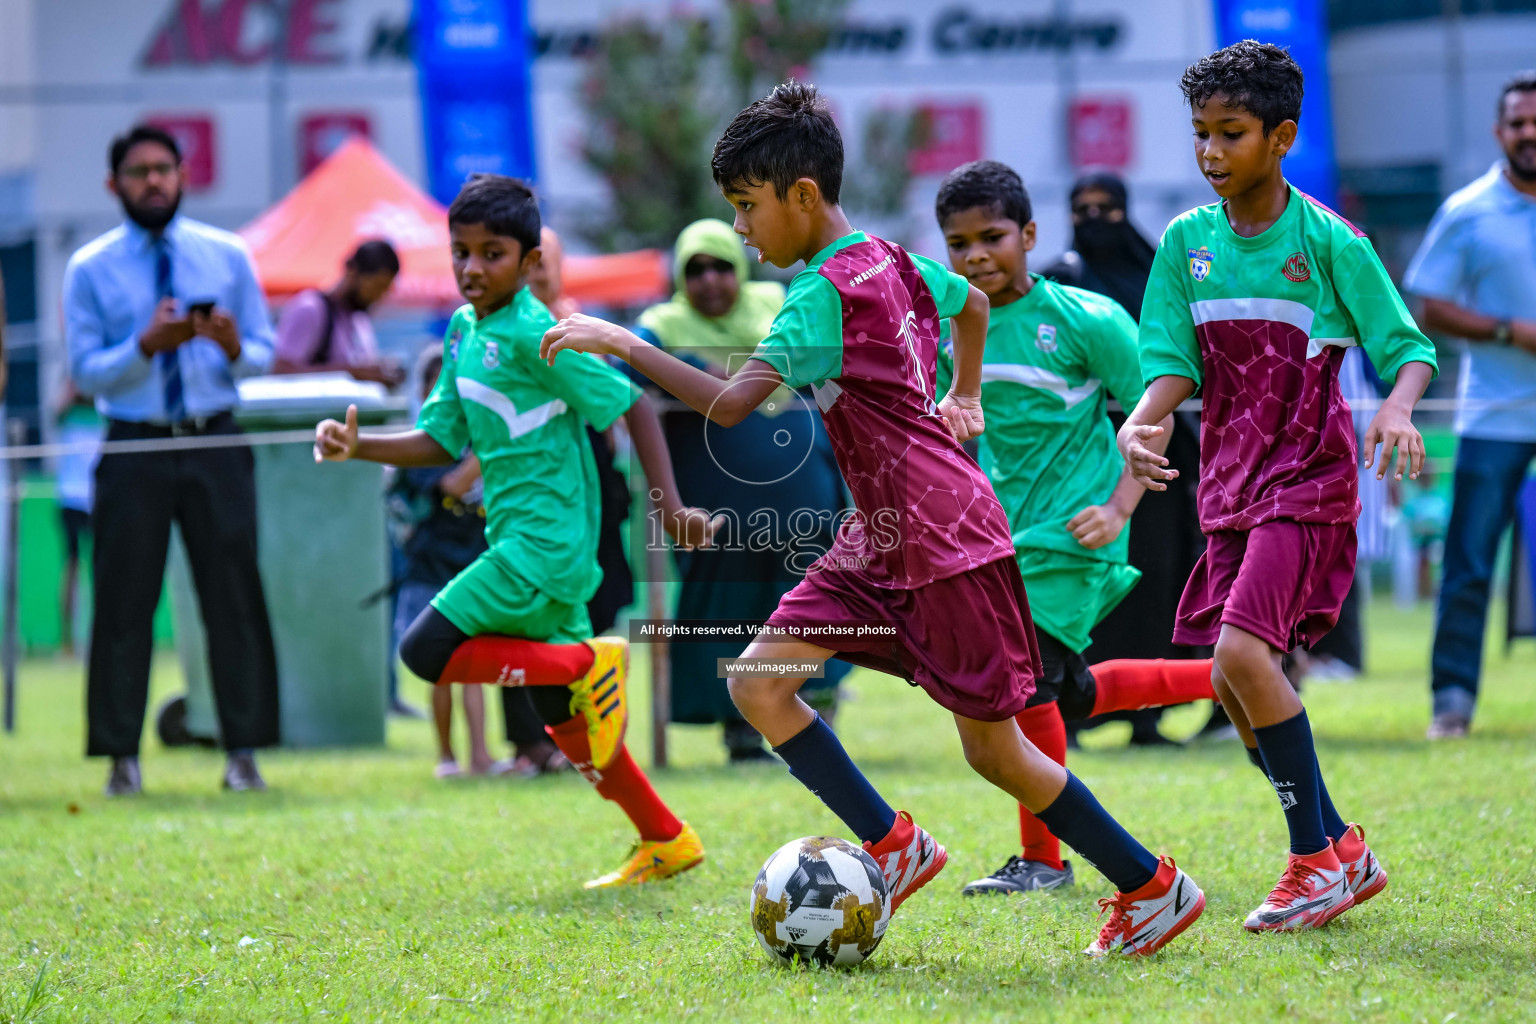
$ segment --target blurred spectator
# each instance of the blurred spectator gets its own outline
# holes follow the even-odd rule
[[[8,371],[8,358],[5,347],[4,339],[6,320],[6,312],[3,275],[0,275],[0,405],[4,402],[6,390]]]
[[[1085,174],[1075,182],[1070,194],[1071,212],[1074,230],[1073,245],[1057,262],[1044,270],[1043,275],[1059,282],[1105,295],[1115,300],[1139,321],[1143,296],[1156,248],[1141,236],[1127,216],[1128,192],[1123,180],[1109,172]]]
[[[66,546],[65,559],[60,585],[60,648],[65,657],[73,657],[79,558],[82,541],[89,533],[94,477],[102,432],[102,421],[90,397],[81,394],[66,380],[62,393],[57,418],[59,429],[58,440],[67,447],[78,449],[66,452],[57,459],[56,494]]]
[[[358,380],[371,381],[394,387],[404,381],[404,371],[397,361],[381,359],[369,310],[388,293],[401,266],[396,252],[387,240],[372,240],[361,243],[345,263],[342,279],[328,291],[313,289],[299,293],[285,307],[277,325],[273,372],[279,374],[344,371]]]
[[[1091,664],[1113,659],[1188,658],[1205,654],[1171,643],[1176,608],[1191,570],[1205,547],[1196,512],[1195,491],[1199,476],[1198,416],[1178,412],[1166,456],[1181,475],[1163,492],[1147,492],[1130,519],[1129,562],[1143,574],[1136,586],[1095,628],[1086,655]],[[1074,245],[1058,262],[1042,271],[1045,277],[1112,297],[1137,320],[1155,251],[1128,219],[1126,185],[1111,173],[1091,173],[1076,180],[1070,195]],[[1170,744],[1158,729],[1162,708],[1110,714],[1067,726],[1074,742],[1078,731],[1111,721],[1130,721],[1132,746]],[[1110,413],[1116,429],[1124,422],[1124,412]]]
[[[402,554],[393,623],[395,648],[407,628],[445,585],[487,548],[479,462],[468,454],[454,466],[394,470],[386,501],[392,537]],[[452,691],[458,688],[469,740],[468,774],[479,775],[510,770],[512,764],[492,762],[485,743],[485,713],[481,685],[432,685],[432,702],[439,752],[436,777],[446,778],[465,774],[452,749]],[[518,747],[514,759],[523,759],[537,769],[551,770],[564,761],[534,716],[530,719],[537,729],[526,728],[508,736]],[[420,365],[421,399],[429,395],[441,372],[443,357],[440,347],[429,348]],[[515,692],[526,701],[522,691],[499,687],[505,692]]]
[[[1460,367],[1459,405],[1455,426],[1459,440],[1432,659],[1432,722],[1427,733],[1431,739],[1466,736],[1477,700],[1488,598],[1500,538],[1513,519],[1516,499],[1536,450],[1536,70],[1512,78],[1499,95],[1495,134],[1505,154],[1484,176],[1449,197],[1437,213],[1405,276],[1405,289],[1422,297],[1424,327],[1467,340]]]
[[[1305,679],[1327,682],[1352,682],[1364,669],[1363,593],[1369,593],[1369,560],[1381,557],[1384,552],[1385,513],[1389,491],[1386,480],[1378,481],[1373,471],[1359,472],[1358,488],[1361,511],[1356,523],[1359,560],[1354,581],[1341,606],[1338,619],[1333,628],[1307,650],[1292,652]],[[1346,350],[1339,372],[1340,391],[1351,408],[1357,442],[1361,439],[1376,410],[1376,403],[1382,396],[1379,379],[1360,347]]]
[[[559,320],[581,311],[579,304],[563,291],[563,246],[556,232],[547,226],[541,228],[540,246],[541,260],[528,275],[528,286],[532,292],[550,311]]]
[[[712,452],[706,433],[706,419],[691,411],[668,412],[663,421],[683,502],[718,512],[732,512],[745,530],[754,512],[770,510],[783,525],[799,510],[809,510],[827,524],[825,536],[804,538],[804,549],[769,545],[762,551],[739,541],[732,547],[676,552],[682,583],[676,614],[679,619],[764,620],[802,576],[789,561],[798,550],[826,550],[832,542],[831,520],[843,507],[841,480],[824,431],[814,429],[809,456],[800,446],[775,443],[774,435],[802,425],[778,416],[806,416],[795,395],[785,390],[733,428],[708,427],[715,446]],[[751,282],[743,241],[725,222],[705,218],[690,225],[678,236],[674,251],[675,295],[641,315],[636,334],[723,378],[756,350],[784,301],[784,287],[774,282]],[[731,762],[771,758],[759,735],[738,713],[717,670],[717,658],[738,655],[740,644],[671,644],[673,722],[722,725]],[[832,721],[838,685],[851,666],[835,659],[827,663],[825,679],[808,681],[800,696]]]
[[[153,615],[161,594],[172,521],[179,525],[194,579],[205,629],[222,742],[229,753],[223,785],[232,790],[264,789],[253,750],[279,742],[277,666],[258,564],[254,460],[248,445],[234,445],[106,454],[98,461],[93,518],[94,615],[88,674],[88,755],[113,758],[107,795],[131,794],[141,790],[138,756],[149,685]],[[63,300],[71,378],[108,419],[107,441],[154,440],[240,434],[231,411],[238,402],[234,379],[264,373],[272,362],[271,320],[248,251],[238,237],[178,214],[185,171],[175,138],[156,127],[140,125],[111,142],[107,186],[122,204],[127,221],[76,251],[66,267]]]

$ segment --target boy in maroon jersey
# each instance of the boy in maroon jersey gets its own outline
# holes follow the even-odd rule
[[[1032,810],[1052,831],[1110,878],[1119,891],[1103,904],[1114,912],[1085,952],[1143,954],[1157,950],[1200,916],[1205,896],[1171,860],[1154,857],[1107,813],[1082,783],[1024,739],[1013,720],[1033,693],[1040,662],[1006,518],[987,478],[959,446],[984,428],[979,396],[988,304],[985,294],[936,263],[853,229],[838,205],[843,165],[842,139],[825,103],[811,87],[790,81],[738,114],[715,146],[713,176],[736,211],[735,228],[764,260],[782,268],[805,261],[768,336],[741,370],[726,381],[690,366],[617,326],[578,314],[547,332],[543,351],[550,359],[566,347],[620,357],[719,425],[733,426],[782,384],[811,387],[858,511],[802,582],[784,598],[767,625],[808,640],[759,638],[743,656],[816,665],[833,656],[906,677],[953,713],[967,758],[977,772]],[[853,764],[830,728],[796,695],[807,671],[780,676],[761,674],[730,679],[731,697],[797,777],[856,833],[884,870],[894,909],[944,867],[946,852],[906,814],[894,812]],[[953,318],[955,385],[938,404],[932,398],[940,318]],[[879,636],[858,629],[885,626]]]
[[[1192,573],[1177,612],[1174,643],[1216,646],[1213,683],[1257,766],[1264,770],[1279,797],[1289,830],[1290,856],[1277,886],[1244,922],[1250,931],[1286,931],[1319,926],[1384,889],[1387,876],[1364,841],[1364,830],[1339,816],[1322,781],[1306,711],[1279,667],[1284,652],[1316,641],[1334,626],[1355,570],[1358,469],[1352,417],[1338,384],[1344,348],[1361,345],[1383,379],[1396,383],[1364,434],[1366,467],[1381,444],[1377,478],[1385,476],[1396,449],[1397,478],[1420,471],[1425,450],[1410,413],[1435,372],[1434,348],[1416,327],[1367,239],[1349,223],[1287,183],[1281,161],[1295,141],[1303,94],[1302,71],[1282,48],[1247,40],[1207,56],[1186,70],[1181,85],[1191,106],[1196,162],[1223,201],[1187,212],[1170,224],[1158,248],[1139,331],[1140,364],[1148,390],[1119,433],[1119,444],[1133,475],[1155,490],[1177,475],[1149,446],[1161,419],[1202,386],[1201,478],[1196,499],[1209,546]]]

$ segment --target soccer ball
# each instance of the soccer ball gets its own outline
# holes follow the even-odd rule
[[[763,952],[776,964],[813,963],[825,967],[859,965],[874,951],[883,937],[891,915],[886,883],[878,863],[860,847],[836,837],[805,837],[786,844],[767,859],[752,888],[750,908],[752,927]]]

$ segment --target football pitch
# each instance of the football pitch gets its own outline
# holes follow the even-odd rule
[[[838,728],[852,753],[895,806],[908,809],[951,850],[949,869],[901,910],[869,964],[852,971],[783,971],[760,955],[747,920],[748,889],[763,860],[787,839],[844,829],[779,766],[726,769],[715,730],[673,728],[674,768],[655,778],[661,793],[704,835],[707,863],[677,880],[628,891],[583,892],[580,883],[617,865],[632,834],[617,808],[598,800],[574,774],[535,781],[434,781],[427,723],[392,723],[387,750],[269,754],[262,761],[271,792],[230,796],[219,793],[220,756],[145,746],[145,797],[110,803],[100,795],[106,765],[82,760],[82,673],[76,665],[38,660],[23,665],[18,735],[0,738],[0,1022],[397,1020],[546,1021],[800,1020],[1507,1021],[1536,1018],[1536,644],[1489,650],[1483,705],[1472,739],[1431,745],[1424,740],[1430,611],[1370,608],[1370,674],[1357,684],[1310,685],[1305,695],[1331,792],[1345,818],[1361,818],[1392,882],[1385,893],[1317,933],[1252,936],[1239,927],[1284,867],[1285,827],[1273,794],[1234,743],[1206,743],[1181,750],[1125,750],[1113,725],[1068,759],[1112,811],[1153,849],[1172,854],[1209,894],[1204,918],[1154,958],[1091,961],[1081,955],[1110,886],[1083,863],[1068,895],[963,899],[959,888],[1016,852],[1017,821],[1007,800],[967,770],[946,712],[900,681],[856,671]],[[647,761],[643,674],[633,680],[636,755]],[[1204,719],[1204,704],[1171,713],[1165,730],[1186,736]],[[157,696],[175,689],[176,669],[167,658],[156,667]]]

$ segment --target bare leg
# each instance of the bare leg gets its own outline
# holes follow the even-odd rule
[[[1231,722],[1236,729],[1244,745],[1251,750],[1257,748],[1257,743],[1241,703],[1221,672],[1220,667],[1213,662],[1212,673],[1212,684]]]
[[[438,741],[438,759],[440,764],[456,763],[452,745],[452,685],[438,685],[430,687],[433,715]]]
[[[1253,727],[1261,728],[1293,718],[1304,710],[1299,698],[1281,670],[1281,653],[1256,636],[1229,624],[1223,624],[1215,650],[1214,684],[1218,672],[1222,682],[1217,688],[1235,725],[1241,714],[1242,724],[1238,726],[1246,744],[1250,741]],[[1228,693],[1236,699],[1227,704]]]
[[[815,720],[815,712],[797,696],[807,676],[802,674],[791,677],[765,676],[734,678],[728,680],[730,696],[745,719],[773,746],[780,746],[801,732]],[[834,652],[802,641],[754,641],[742,655],[742,659],[757,658],[790,659],[804,662],[809,666],[820,665],[833,656]]]
[[[1035,814],[1051,805],[1061,793],[1067,782],[1067,770],[1049,758],[1023,736],[1013,718],[998,722],[985,722],[954,715],[967,761],[978,774],[1013,797]]]
[[[460,689],[470,746],[469,772],[478,776],[488,773],[492,760],[486,746],[485,737],[485,712],[483,687],[479,685],[462,685]]]
[[[74,653],[73,630],[78,571],[78,558],[68,558],[63,568],[60,590],[60,621],[61,651],[65,657],[72,657]]]

